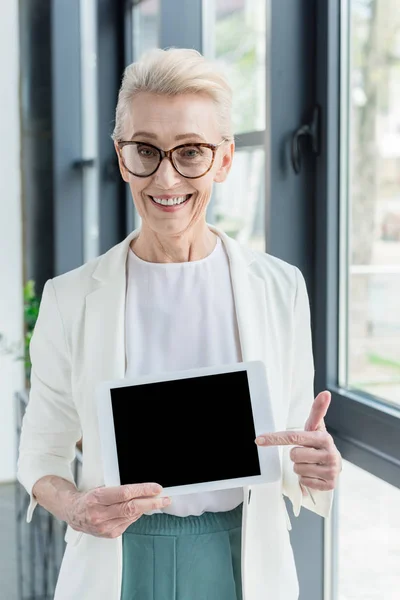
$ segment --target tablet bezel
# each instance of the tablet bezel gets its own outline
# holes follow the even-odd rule
[[[123,387],[212,375],[241,371],[246,371],[247,375],[256,436],[268,432],[276,431],[274,421],[270,395],[268,391],[265,364],[261,361],[250,361],[214,367],[207,367],[125,379],[104,381],[99,383],[96,389],[97,409],[104,481],[106,486],[121,486],[111,398],[111,389]],[[257,447],[261,474],[254,476],[190,484],[163,488],[162,495],[172,496],[206,492],[275,482],[281,478],[281,470],[279,456],[279,451],[277,447]],[[226,436],[227,444],[235,442],[229,438],[229,430],[220,434]],[[190,463],[190,446],[189,444],[187,458]]]

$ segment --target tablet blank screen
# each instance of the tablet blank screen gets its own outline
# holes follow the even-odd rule
[[[115,388],[111,390],[111,398],[121,484],[155,482],[167,487],[261,475],[260,469],[247,375],[246,371],[228,373]]]

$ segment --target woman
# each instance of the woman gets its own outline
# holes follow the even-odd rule
[[[153,50],[126,69],[119,96],[113,137],[122,177],[128,183],[143,225],[105,254],[72,271],[47,281],[31,346],[32,371],[30,399],[22,429],[18,476],[30,495],[29,522],[37,502],[68,524],[66,550],[57,585],[56,600],[79,598],[87,600],[223,600],[298,599],[298,585],[288,530],[290,526],[282,494],[290,497],[296,517],[303,506],[327,517],[342,459],[325,429],[324,420],[331,396],[324,391],[313,401],[313,367],[308,296],[303,276],[297,268],[272,256],[248,250],[206,222],[206,211],[214,182],[222,183],[230,172],[234,151],[231,118],[231,91],[221,72],[193,49]],[[277,433],[267,432],[256,441],[261,445],[279,445],[283,475],[279,483],[163,499],[156,481],[105,489],[101,465],[94,390],[99,381],[180,369],[262,359],[266,366]],[[71,472],[76,442],[83,437],[83,471],[78,491]],[[226,431],[227,444],[234,443]]]

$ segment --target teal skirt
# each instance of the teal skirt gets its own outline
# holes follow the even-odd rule
[[[199,516],[178,517],[164,513],[143,516],[137,521],[129,526],[123,535],[123,566],[121,600],[242,600],[241,563],[242,504],[231,511],[218,513],[206,512]]]

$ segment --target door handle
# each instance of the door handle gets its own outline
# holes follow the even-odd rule
[[[301,173],[301,153],[300,138],[305,137],[311,138],[311,149],[314,154],[319,155],[321,142],[320,137],[321,106],[317,105],[314,106],[312,114],[312,118],[310,122],[302,125],[293,133],[291,148],[291,160],[293,168],[296,174]]]

